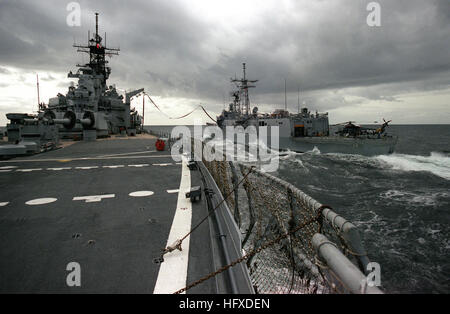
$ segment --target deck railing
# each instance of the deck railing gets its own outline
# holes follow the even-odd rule
[[[214,160],[210,161],[202,157],[201,161],[209,171],[221,192],[242,234],[243,254],[250,256],[245,260],[256,293],[382,293],[379,289],[368,284],[366,276],[369,260],[360,239],[356,226],[343,218],[328,206],[323,205],[288,182],[245,164],[226,160],[220,161]],[[202,141],[192,139],[192,147],[199,144],[203,149],[206,144]]]

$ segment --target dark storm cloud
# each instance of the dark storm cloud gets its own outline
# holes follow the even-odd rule
[[[295,12],[303,10],[300,2],[294,13],[284,12],[268,13],[261,24],[261,30],[254,33],[251,43],[241,51],[231,63],[236,64],[240,56],[249,55],[248,60],[254,76],[262,78],[260,85],[268,93],[283,90],[283,78],[296,82],[305,90],[361,86],[426,78],[436,73],[450,71],[450,64],[448,54],[450,43],[447,36],[450,32],[450,24],[437,28],[435,17],[441,14],[439,7],[432,2],[404,1],[380,1],[382,12],[382,27],[369,28],[365,22],[368,13],[365,8],[367,1],[322,1],[330,4],[321,6],[319,10],[310,11],[312,15],[307,25],[302,25],[295,18]],[[292,49],[291,58],[285,58],[282,53],[283,48]]]
[[[38,7],[41,2],[33,1],[0,1],[0,39],[2,43],[0,46],[0,61],[3,65],[7,65],[22,68],[46,68],[50,70],[62,71],[64,68],[65,55],[70,47],[72,39],[67,40],[70,36],[65,27],[65,20],[59,19],[58,16],[64,16],[65,7],[49,5],[48,8]],[[54,8],[59,8],[59,10],[54,10]]]
[[[78,43],[85,43],[87,39],[87,30],[93,31],[95,27],[94,12],[100,12],[100,33],[102,37],[105,29],[108,30],[107,43],[121,46],[122,52],[128,59],[121,64],[127,67],[127,72],[148,68],[146,62],[163,71],[166,62],[169,66],[173,59],[178,59],[186,58],[195,62],[198,55],[195,44],[201,40],[202,30],[194,21],[183,14],[177,5],[164,2],[157,3],[144,1],[131,3],[127,1],[97,1],[93,2],[79,1],[82,10],[81,21],[81,27],[69,27],[66,23],[66,18],[69,12],[65,10],[68,2],[62,1],[0,1],[0,38],[2,42],[0,53],[0,63],[18,67],[54,70],[61,70],[74,66],[74,60],[82,59],[75,54],[75,49],[71,47],[74,40]],[[164,62],[157,65],[151,63],[152,58]],[[130,62],[135,68],[129,68]]]
[[[423,1],[415,0],[379,1],[382,10],[381,27],[369,27],[366,23],[368,1],[361,0],[325,1],[291,1],[290,6],[278,5],[260,14],[250,25],[237,25],[234,33],[219,39],[216,35],[224,25],[217,23],[211,23],[187,9],[190,1],[79,1],[82,9],[82,27],[67,27],[66,22],[66,1],[42,1],[2,0],[0,6],[0,64],[19,68],[63,72],[73,69],[82,59],[71,46],[75,37],[77,42],[86,42],[87,30],[94,30],[94,12],[100,12],[100,32],[107,30],[107,44],[121,47],[121,56],[112,58],[110,62],[113,72],[110,81],[121,88],[145,87],[155,94],[176,97],[204,98],[220,104],[230,88],[229,77],[241,74],[241,62],[247,62],[249,77],[259,79],[257,90],[251,90],[258,102],[276,101],[281,104],[285,78],[291,99],[299,86],[303,91],[309,91],[367,86],[364,97],[371,99],[396,100],[386,84],[391,83],[406,90],[422,90],[430,86],[448,87],[450,68],[449,56],[450,10],[448,0]],[[333,107],[345,104],[345,98],[335,94]],[[388,91],[373,87],[382,84]]]

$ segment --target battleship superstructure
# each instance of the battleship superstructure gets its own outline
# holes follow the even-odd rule
[[[69,72],[67,77],[79,79],[77,86],[71,85],[66,95],[59,94],[49,100],[48,106],[40,105],[40,111],[39,116],[59,123],[59,129],[61,137],[75,137],[94,138],[108,136],[109,134],[126,133],[131,136],[141,129],[142,119],[134,109],[130,109],[130,101],[132,97],[143,92],[143,88],[126,93],[125,98],[117,92],[115,85],[107,86],[107,80],[111,72],[106,56],[118,55],[120,49],[107,47],[98,31],[98,13],[96,13],[96,29],[93,38],[88,34],[88,45],[73,45],[78,51],[89,54],[89,63],[83,65],[77,64],[78,69],[76,73]]]
[[[119,94],[114,86],[107,86],[107,80],[111,72],[111,68],[107,66],[106,56],[118,55],[119,49],[106,47],[102,37],[98,33],[98,13],[96,13],[96,30],[93,38],[88,32],[88,45],[74,45],[77,51],[89,54],[89,63],[83,65],[77,64],[78,69],[77,73],[68,72],[68,78],[78,78],[78,85],[71,84],[66,95],[59,94],[55,97],[49,99],[48,105],[39,102],[39,81],[37,82],[39,111],[37,115],[22,113],[9,113],[5,116],[11,121],[7,126],[8,140],[9,144],[0,144],[0,158],[9,158],[15,156],[32,154],[50,150],[59,146],[59,138],[66,138],[92,140],[101,137],[106,137],[112,134],[120,134],[133,136],[143,131],[143,118],[134,108],[130,108],[131,98],[144,92],[143,88],[124,93],[125,97]]]
[[[323,153],[339,153],[369,155],[367,156],[393,153],[398,137],[387,134],[385,130],[390,121],[384,121],[383,125],[376,129],[367,128],[356,125],[351,122],[341,125],[335,131],[330,127],[328,113],[311,113],[307,108],[303,108],[298,114],[289,113],[286,109],[278,109],[271,113],[259,113],[257,106],[250,111],[250,103],[248,89],[256,86],[250,84],[259,80],[249,80],[246,76],[246,66],[244,62],[242,79],[231,79],[231,82],[236,83],[237,90],[231,93],[233,100],[228,110],[224,110],[217,118],[217,125],[226,130],[226,126],[241,126],[245,128],[252,125],[257,128],[267,126],[270,136],[270,127],[279,126],[279,148],[284,150],[288,149],[293,151],[304,152],[317,148]]]

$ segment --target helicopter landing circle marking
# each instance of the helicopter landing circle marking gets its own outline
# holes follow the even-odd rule
[[[133,192],[129,193],[129,196],[134,197],[144,197],[153,195],[155,193],[152,191],[135,191],[137,192]]]

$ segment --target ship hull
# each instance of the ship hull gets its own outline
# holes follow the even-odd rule
[[[378,137],[377,135],[364,135],[355,137],[349,136],[349,137],[333,135],[331,136],[300,136],[296,137],[292,136],[294,132],[292,121],[288,118],[271,118],[269,119],[254,119],[247,121],[246,126],[250,126],[255,127],[258,134],[260,133],[260,127],[257,125],[262,121],[267,128],[267,138],[262,140],[268,143],[268,146],[275,150],[289,150],[299,152],[308,152],[317,149],[322,153],[331,153],[354,154],[368,156],[385,155],[393,153],[399,137],[392,135],[386,135]],[[271,145],[271,127],[279,127],[277,134],[272,135],[279,139],[278,145]],[[226,133],[226,127],[236,125],[236,120],[229,119],[224,121],[222,130]],[[329,134],[336,134],[335,129],[330,129]],[[246,132],[250,132],[247,127]]]
[[[273,142],[272,135],[269,129],[267,137],[258,139],[264,143],[273,150],[288,150],[302,153],[319,149],[320,153],[332,153],[351,154],[368,156],[387,155],[393,153],[398,140],[398,136],[386,136],[378,138],[360,137],[327,136],[317,137],[303,137],[277,136],[274,138],[278,139],[278,144]],[[251,143],[255,144],[255,137],[250,138],[249,134],[246,132],[245,139],[246,145]],[[226,135],[226,129],[224,131]]]

